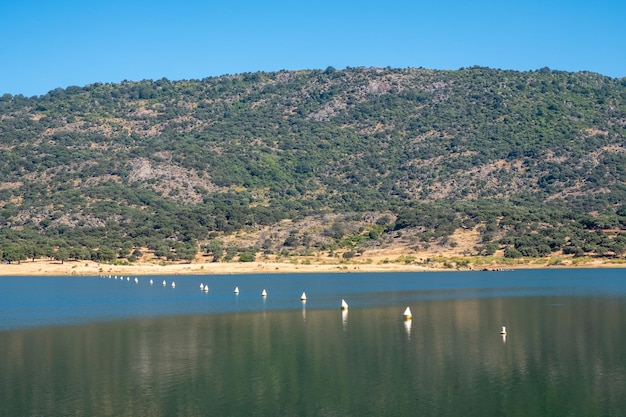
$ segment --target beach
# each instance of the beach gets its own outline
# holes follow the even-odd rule
[[[131,275],[135,276],[152,275],[192,275],[215,274],[306,273],[355,272],[409,272],[466,270],[491,270],[496,271],[513,269],[546,268],[577,268],[626,267],[625,259],[595,258],[587,258],[579,259],[568,257],[511,260],[489,257],[448,257],[426,256],[417,259],[394,256],[378,256],[374,258],[360,259],[347,261],[331,257],[317,258],[297,258],[267,259],[251,262],[209,262],[203,257],[199,257],[191,263],[167,262],[155,260],[144,260],[133,263],[100,263],[92,261],[79,260],[59,261],[47,259],[28,260],[20,263],[0,264],[0,276],[58,276]]]
[[[50,260],[23,261],[25,262],[0,265],[0,276],[27,276],[46,275],[53,276],[76,275],[82,276],[105,275],[131,275],[135,276],[150,275],[184,275],[274,273],[358,272],[425,271],[434,269],[418,265],[384,264],[359,264],[341,263],[313,264],[273,261],[251,262],[219,262],[163,263],[143,262],[126,265],[106,264],[89,261],[66,261],[62,263]]]

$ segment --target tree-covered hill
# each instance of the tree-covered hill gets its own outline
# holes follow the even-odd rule
[[[42,256],[96,260],[135,259],[145,247],[160,257],[190,259],[199,250],[212,253],[216,259],[241,255],[248,260],[261,250],[267,253],[329,250],[337,248],[362,251],[404,231],[410,233],[414,246],[445,243],[454,230],[479,228],[481,236],[475,253],[488,254],[504,248],[506,256],[539,256],[561,251],[578,255],[623,256],[626,247],[626,199],[626,79],[613,79],[592,73],[569,73],[545,69],[529,72],[504,71],[478,67],[449,71],[414,69],[351,68],[340,70],[319,70],[250,73],[176,82],[165,79],[56,89],[41,97],[1,96],[0,105],[0,253],[7,262]],[[224,247],[223,237],[238,231],[278,225],[283,220],[315,219],[328,214],[335,216],[332,223],[291,230],[286,238],[277,232],[247,246]]]

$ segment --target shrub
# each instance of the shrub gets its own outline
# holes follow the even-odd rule
[[[505,249],[504,254],[505,258],[518,258],[522,257],[522,254],[517,249],[509,247]]]
[[[239,261],[242,262],[251,262],[255,261],[255,255],[251,253],[243,253],[239,255]]]
[[[549,259],[548,265],[550,266],[563,265],[562,258],[558,257],[554,257]]]

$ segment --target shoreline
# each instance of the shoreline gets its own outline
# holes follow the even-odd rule
[[[62,264],[58,261],[46,260],[25,261],[18,264],[0,264],[0,276],[78,276],[121,275],[143,276],[158,275],[219,275],[244,274],[314,273],[392,272],[478,271],[484,270],[493,271],[500,271],[518,269],[548,269],[626,268],[626,262],[593,259],[585,262],[576,263],[570,262],[552,265],[549,260],[539,259],[516,263],[508,263],[487,262],[478,258],[475,262],[459,267],[439,263],[431,265],[392,262],[384,263],[365,263],[347,262],[313,263],[293,261],[289,262],[264,260],[260,262],[203,262],[163,264],[144,262],[125,265],[117,264],[104,264],[91,261],[66,261]]]

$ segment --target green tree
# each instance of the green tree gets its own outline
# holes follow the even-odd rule
[[[65,261],[69,259],[69,250],[65,248],[61,247],[60,247],[55,251],[53,259],[59,261],[63,264]]]
[[[222,257],[224,253],[224,250],[222,242],[217,240],[212,240],[204,246],[204,250],[205,250],[207,254],[212,254],[212,261],[214,262],[218,262]]]
[[[509,247],[505,249],[504,254],[505,258],[521,258],[522,256],[522,254],[516,249],[512,247]]]
[[[113,262],[117,259],[117,255],[115,250],[107,246],[102,246],[97,252],[97,260],[104,262]]]
[[[10,244],[5,246],[1,249],[2,255],[3,260],[9,263],[16,262],[19,264],[23,260],[27,259],[25,250],[21,245],[15,244]]]
[[[197,249],[195,245],[196,244],[188,244],[178,248],[177,249],[177,253],[180,259],[186,261],[190,263],[194,260],[197,253]]]
[[[340,239],[344,236],[346,232],[346,228],[344,223],[338,220],[335,220],[332,224],[330,228],[327,232],[329,236],[333,237],[335,239]]]

